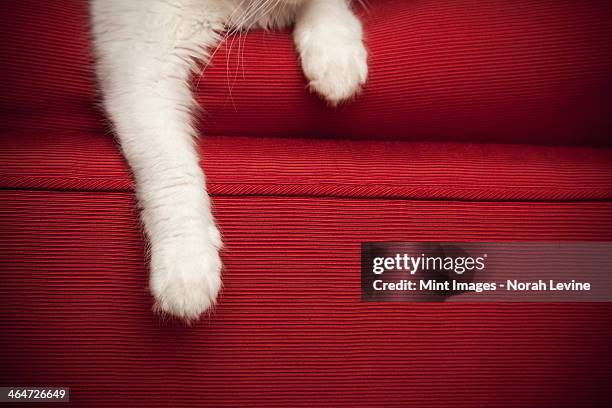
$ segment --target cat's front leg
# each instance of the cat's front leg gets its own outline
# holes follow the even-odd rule
[[[294,34],[294,41],[301,58],[302,67],[311,89],[323,97],[333,106],[356,95],[365,83],[368,75],[367,52],[363,43],[361,23],[351,10],[346,0],[309,0],[298,10]]]
[[[122,0],[93,0],[92,5],[92,23],[98,75],[104,99],[104,106],[112,121],[124,155],[132,171],[142,220],[150,247],[150,289],[154,297],[156,310],[190,321],[197,318],[214,303],[221,284],[220,236],[212,216],[210,201],[205,189],[205,181],[193,139],[194,134],[191,113],[194,103],[188,83],[196,59],[206,58],[206,52],[218,39],[214,16],[202,9],[201,2],[186,0],[159,2],[142,1],[130,3],[130,7]]]

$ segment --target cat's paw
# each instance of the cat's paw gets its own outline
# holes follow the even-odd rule
[[[214,225],[210,225],[207,231],[195,231],[191,234],[183,234],[158,243],[152,247],[151,260],[150,288],[155,300],[154,309],[159,313],[177,317],[188,323],[197,319],[204,312],[213,306],[221,286],[221,261],[218,248],[222,245],[218,231]]]
[[[368,74],[367,51],[361,40],[350,38],[339,38],[337,39],[326,39],[322,41],[309,41],[309,44],[302,48],[301,59],[303,71],[309,82],[309,88],[324,98],[330,105],[334,106],[355,96],[366,82]]]

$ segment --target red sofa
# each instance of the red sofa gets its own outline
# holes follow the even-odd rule
[[[455,406],[604,406],[610,399],[612,308],[611,304],[367,303],[360,301],[360,242],[373,241],[612,241],[612,3],[602,1],[508,0],[370,0],[362,14],[370,54],[371,80],[355,102],[331,110],[307,91],[288,33],[255,32],[231,40],[219,50],[205,75],[196,81],[198,98],[205,109],[201,126],[203,162],[224,242],[224,289],[214,314],[192,327],[162,321],[151,312],[152,301],[147,289],[146,251],[128,172],[98,107],[89,54],[86,1],[81,0],[1,2],[0,54],[0,386],[70,386],[72,406],[96,407],[159,406]]]

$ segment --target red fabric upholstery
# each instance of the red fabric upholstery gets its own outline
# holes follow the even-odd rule
[[[303,89],[305,85],[287,33],[252,33],[240,40],[241,58],[237,63],[238,38],[220,49],[196,91],[206,110],[201,144],[209,187],[225,244],[224,290],[213,316],[190,328],[160,321],[150,310],[145,245],[138,220],[128,171],[97,109],[88,53],[86,3],[78,0],[0,2],[0,375],[0,385],[72,386],[72,406],[92,407],[153,406],[464,406],[603,406],[610,401],[609,373],[612,363],[612,305],[606,304],[464,304],[360,303],[359,244],[364,241],[612,241],[611,52],[612,4],[601,1],[432,1],[370,0],[363,14],[371,56],[371,79],[362,96],[353,103],[332,111]]]
[[[291,196],[468,200],[472,201],[527,200],[559,201],[576,200],[612,200],[612,148],[558,147],[484,144],[377,141],[326,140],[209,136],[202,139],[200,143],[211,195],[248,196]],[[132,186],[128,171],[112,138],[101,133],[20,133],[18,143],[9,136],[0,138],[0,186],[16,189],[54,189],[88,191],[104,190],[129,191]]]
[[[53,384],[71,386],[74,406],[145,406],[281,406],[390,406],[507,407],[600,406],[609,395],[610,342],[612,338],[612,307],[608,304],[376,304],[360,302],[359,251],[361,241],[458,240],[612,240],[612,206],[610,202],[478,202],[347,198],[227,196],[214,197],[216,212],[226,243],[223,293],[214,316],[190,328],[162,324],[150,311],[143,242],[131,193],[110,191],[48,191],[8,190],[0,194],[0,256],[3,260],[0,278],[0,351],[2,384]]]
[[[332,111],[314,96],[305,92],[305,83],[288,33],[252,33],[241,39],[234,38],[218,51],[205,76],[197,82],[198,98],[206,110],[201,128],[209,135],[304,136],[380,139],[387,138],[480,142],[484,141],[551,144],[609,144],[611,131],[612,83],[609,74],[612,69],[612,8],[606,1],[506,0],[430,0],[407,3],[403,0],[370,0],[369,11],[362,11],[370,54],[370,80],[363,94],[353,103]],[[96,115],[92,100],[95,95],[89,56],[86,0],[22,0],[1,2],[0,11],[4,17],[0,27],[0,70],[3,74],[0,90],[0,123],[15,130],[99,130],[101,118]]]
[[[565,144],[610,144],[612,99],[612,8],[606,1],[582,1],[430,0],[422,1],[370,1],[370,11],[362,13],[370,55],[370,77],[363,94],[353,103],[336,110],[327,109],[317,98],[304,92],[305,84],[289,36],[285,34],[258,33],[234,40],[220,50],[212,66],[198,86],[199,99],[207,111],[205,127],[206,133],[227,135],[306,136],[378,139],[387,138],[407,140]]]

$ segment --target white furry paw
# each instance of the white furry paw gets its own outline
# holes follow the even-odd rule
[[[342,38],[340,39],[325,39],[325,41],[309,41],[309,45],[302,49],[301,56],[302,67],[305,75],[309,81],[309,87],[325,99],[330,105],[334,106],[355,96],[366,82],[368,74],[367,52],[361,40]]]
[[[184,233],[153,245],[151,259],[150,289],[155,299],[154,309],[160,313],[177,317],[187,322],[195,320],[215,303],[216,298],[221,286],[221,262],[218,249],[221,243],[218,231],[214,225],[210,225],[207,231],[193,231],[189,233]]]

